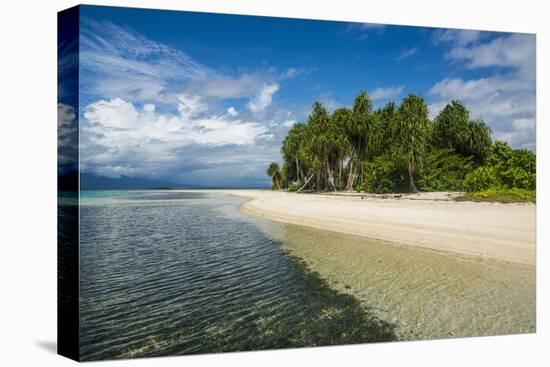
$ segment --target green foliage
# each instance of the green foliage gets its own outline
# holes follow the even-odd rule
[[[397,169],[393,161],[386,157],[378,156],[371,162],[363,162],[363,184],[361,188],[364,191],[371,193],[388,193],[395,192],[396,190],[395,178],[397,174]]]
[[[461,145],[462,146],[463,134],[467,127],[470,117],[469,111],[457,100],[453,100],[441,110],[434,120],[432,140],[435,146],[445,148],[455,149]]]
[[[490,128],[481,120],[471,121],[469,112],[459,100],[454,100],[442,110],[434,120],[432,136],[432,142],[436,147],[453,149],[460,155],[464,157],[472,157],[476,163],[481,164],[485,161],[491,147]]]
[[[492,147],[491,154],[488,159],[488,165],[494,167],[498,173],[499,178],[503,185],[507,187],[514,187],[532,190],[536,189],[536,157],[534,153],[524,149],[514,150],[509,147],[507,143],[498,140]]]
[[[462,157],[454,152],[452,149],[432,149],[426,157],[419,177],[417,181],[421,190],[426,191],[461,191],[463,186],[463,181],[467,173],[471,171],[472,167],[471,159]]]
[[[298,190],[300,188],[300,184],[295,182],[294,182],[287,185],[286,190],[290,192],[294,192]]]
[[[462,201],[468,200],[477,201],[500,202],[504,203],[527,202],[536,203],[536,191],[532,190],[517,188],[491,188],[486,190],[477,192],[467,193],[462,197],[458,199]]]
[[[497,169],[492,166],[481,166],[466,175],[465,177],[463,186],[465,191],[470,192],[482,191],[487,190],[493,188],[502,188],[502,183],[498,176]]]
[[[392,152],[394,159],[398,166],[406,167],[408,171],[410,185],[409,192],[416,192],[416,187],[414,181],[414,176],[415,170],[421,166],[426,150],[427,141],[430,131],[430,124],[428,118],[428,108],[425,102],[421,97],[411,94],[404,98],[397,112],[397,116],[391,128],[392,148]]]
[[[266,172],[271,179],[273,188],[292,191],[311,190],[352,190],[382,193],[401,191],[417,192],[416,183],[421,190],[428,191],[465,190],[472,194],[491,190],[520,189],[534,191],[536,186],[536,157],[534,153],[524,149],[514,150],[504,142],[498,141],[491,143],[490,130],[482,120],[470,120],[469,111],[458,101],[453,101],[440,112],[432,124],[428,118],[428,107],[422,98],[413,94],[406,96],[398,107],[393,101],[373,112],[371,100],[367,94],[362,90],[356,97],[351,108],[338,108],[332,114],[319,102],[314,103],[306,123],[296,123],[288,132],[282,143],[281,150],[283,161],[282,169],[273,161]]]
[[[267,171],[266,169],[266,174],[272,178],[272,188],[275,189],[279,189],[281,188],[280,183],[281,174],[278,163],[274,162],[272,162],[268,167]]]

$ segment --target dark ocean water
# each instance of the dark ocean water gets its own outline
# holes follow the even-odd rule
[[[237,208],[243,199],[218,194],[159,192],[96,191],[82,192],[80,214],[80,350],[83,360],[92,360],[232,351],[239,351],[386,341],[395,339],[394,326],[378,319],[355,298],[331,289],[317,274],[312,272],[299,260],[284,251],[276,234],[279,225],[242,215]]]

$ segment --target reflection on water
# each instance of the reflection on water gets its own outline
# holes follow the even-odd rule
[[[80,252],[80,322],[81,352],[83,360],[264,349],[386,341],[395,339],[392,324],[379,319],[354,297],[334,290],[315,273],[310,271],[298,260],[284,251],[279,240],[282,226],[244,216],[236,209],[242,199],[214,194],[121,191],[117,192],[84,192],[81,197]]]
[[[306,260],[309,268],[318,272],[334,288],[355,296],[376,313],[378,317],[396,325],[396,334],[400,340],[411,340],[466,336],[478,336],[535,332],[536,307],[535,296],[536,291],[534,267],[501,262],[454,256],[423,249],[398,246],[348,235],[291,225],[284,225],[280,237],[286,249],[292,254]]]

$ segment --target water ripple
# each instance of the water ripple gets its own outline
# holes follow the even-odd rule
[[[305,265],[282,250],[279,242],[267,236],[256,223],[241,216],[235,210],[241,199],[193,193],[165,193],[130,192],[125,193],[95,193],[84,196],[81,212],[81,290],[80,294],[81,352],[83,360],[91,360],[213,352],[251,350],[394,340],[393,326],[376,318],[354,298],[334,291],[314,273],[308,271]]]

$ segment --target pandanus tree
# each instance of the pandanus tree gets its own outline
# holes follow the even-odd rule
[[[452,149],[458,154],[464,157],[472,157],[474,161],[479,164],[483,164],[490,150],[491,145],[490,128],[481,120],[470,121],[470,114],[460,101],[454,100],[441,110],[434,120],[432,136],[432,142],[436,147]]]
[[[397,112],[396,118],[392,127],[392,143],[393,147],[392,152],[394,158],[397,164],[407,169],[409,181],[409,192],[416,193],[417,189],[414,180],[414,173],[421,164],[426,151],[426,145],[430,132],[430,123],[428,119],[428,107],[422,98],[413,94],[408,94],[403,100]]]
[[[319,190],[321,186],[326,186],[324,181],[329,181],[325,183],[333,186],[329,164],[329,158],[332,142],[330,119],[328,112],[320,102],[315,102],[313,105],[312,112],[308,117],[308,126],[310,127],[309,152],[314,167],[314,172],[317,176],[316,183],[317,190]]]
[[[302,183],[304,180],[305,171],[307,170],[306,161],[306,157],[304,157],[304,150],[301,148],[306,144],[307,132],[307,126],[302,123],[296,123],[291,127],[282,143],[281,152],[285,163],[290,167],[288,171],[293,171],[294,175],[291,177],[287,175],[287,179],[291,179],[295,182]]]
[[[361,162],[368,157],[369,154],[373,149],[376,142],[376,118],[372,111],[372,104],[366,92],[361,91],[356,97],[353,104],[351,117],[344,126],[344,130],[349,142],[351,148],[348,166],[348,178],[346,186],[346,190],[352,190],[360,169],[361,169]]]
[[[392,126],[394,122],[397,115],[397,108],[396,104],[392,100],[385,105],[382,109],[378,110],[378,115],[380,138],[380,153],[388,152],[391,145],[391,134]]]
[[[343,189],[347,187],[347,182],[344,169],[345,163],[352,153],[353,149],[348,132],[348,126],[353,126],[352,123],[354,116],[353,112],[347,108],[337,108],[331,116],[331,125],[335,133],[335,143],[333,146],[333,161],[335,165],[335,169],[337,170],[337,184],[339,189]]]
[[[274,162],[272,162],[268,167],[266,173],[272,180],[273,187],[275,187],[279,190],[281,188],[280,183],[280,178],[281,174],[278,163]]]

